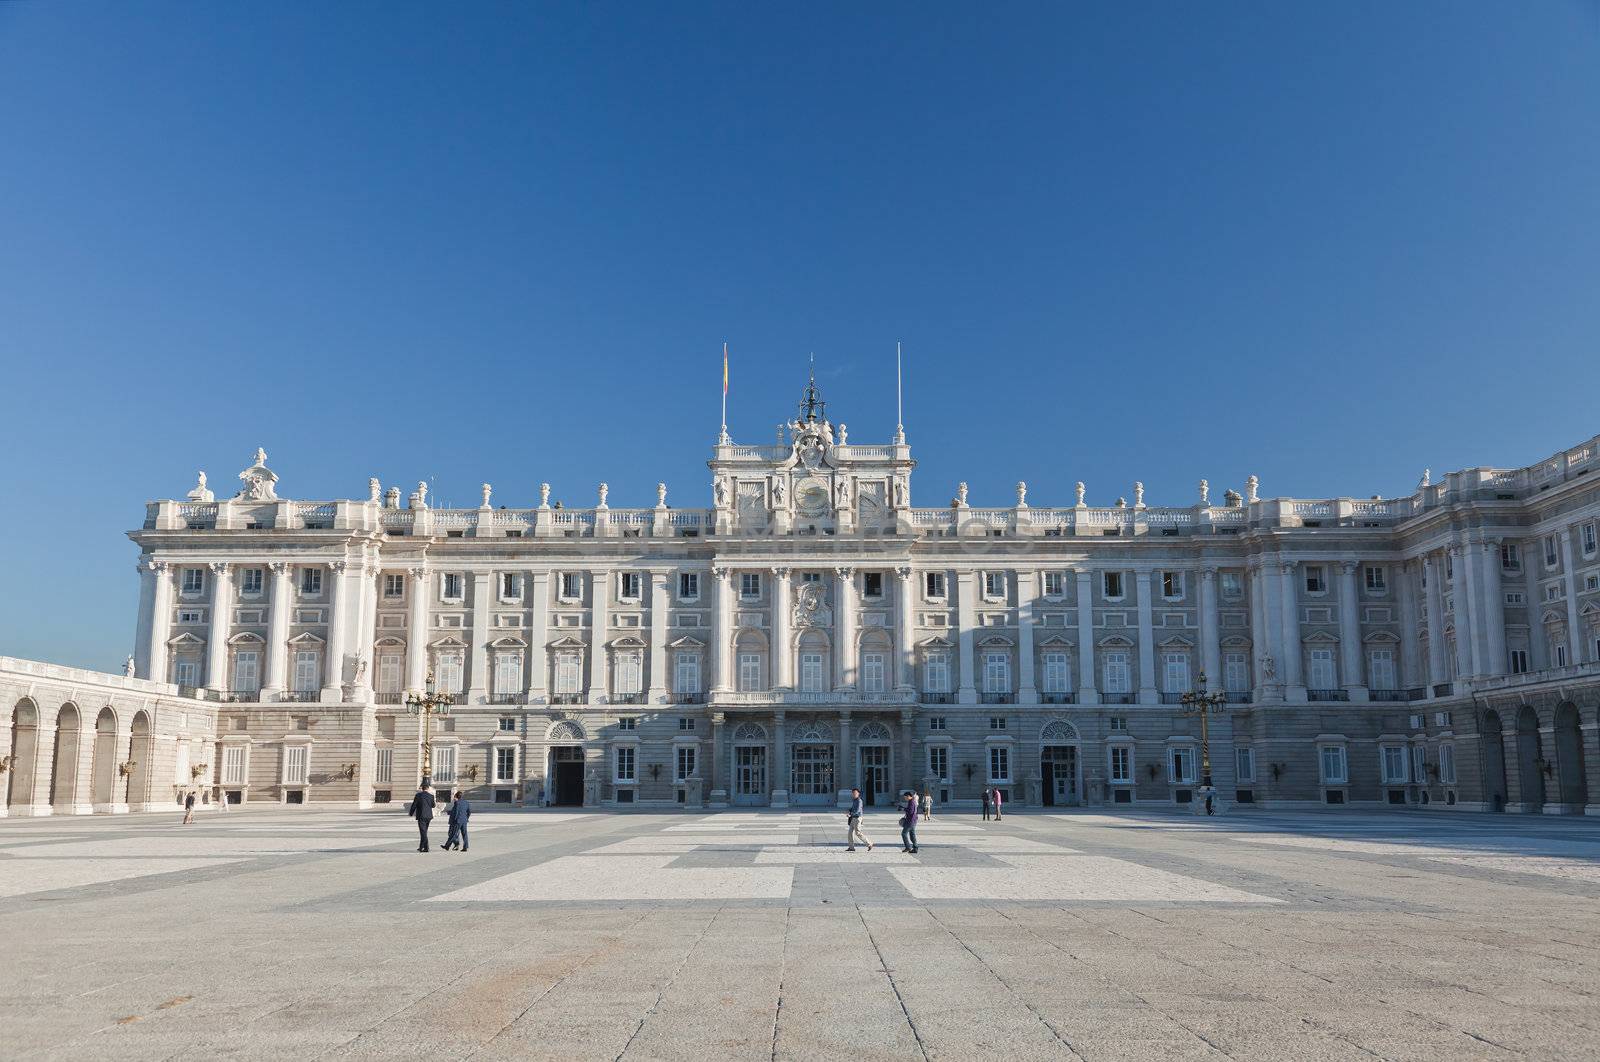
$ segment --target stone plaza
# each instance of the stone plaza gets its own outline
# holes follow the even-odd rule
[[[187,828],[173,814],[16,819],[0,822],[0,917],[10,972],[0,998],[6,1059],[416,1058],[711,1059],[1593,1058],[1600,1054],[1600,824],[1585,818],[1254,810],[1212,819],[1171,812],[1024,811],[989,823],[970,811],[938,814],[920,827],[921,854],[902,854],[893,812],[870,812],[864,827],[876,850],[846,852],[842,814],[818,811],[641,812],[515,811],[475,815],[468,852],[444,852],[439,818],[431,854],[418,854],[413,823],[394,809],[368,810],[207,809]]]

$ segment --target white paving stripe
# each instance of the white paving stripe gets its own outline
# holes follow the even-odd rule
[[[889,871],[915,898],[930,900],[1013,900],[1247,903],[1280,903],[1284,901],[1109,857],[1089,856],[1021,856],[1000,857],[1010,868],[889,867]]]
[[[27,857],[109,857],[261,855],[373,848],[408,840],[414,845],[417,837],[414,831],[407,837],[397,835],[389,838],[295,837],[210,837],[194,835],[179,835],[157,838],[145,837],[38,844],[21,849],[7,848],[6,854]]]
[[[668,868],[672,855],[640,855],[632,856],[568,856],[431,898],[435,902],[666,900],[723,899],[787,899],[792,890],[793,869],[788,867]]]
[[[239,860],[219,858],[40,859],[14,856],[0,861],[0,898],[97,884],[234,863]]]
[[[1474,869],[1492,870],[1535,875],[1588,884],[1600,884],[1600,862],[1528,856],[1493,856],[1476,855],[1472,856],[1430,857],[1429,861],[1470,867]]]

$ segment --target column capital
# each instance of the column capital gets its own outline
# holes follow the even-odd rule
[[[778,709],[773,712],[774,727],[781,727],[785,726],[786,716],[784,709]]]
[[[338,559],[333,561],[329,564],[329,568],[336,574],[341,574],[345,573],[349,566],[349,562],[344,559]]]
[[[716,565],[711,568],[711,572],[714,577],[719,580],[727,580],[731,575],[732,569],[725,565]]]
[[[409,577],[419,582],[425,580],[428,574],[428,569],[425,567],[413,567],[406,570]]]
[[[902,709],[900,713],[900,721],[903,726],[909,727],[914,724],[915,716],[915,710],[911,709]]]
[[[726,720],[726,716],[724,712],[711,712],[711,720],[714,727],[719,727],[723,726]]]
[[[904,580],[909,580],[914,574],[914,569],[908,565],[897,566],[894,570],[897,576]]]
[[[1360,565],[1360,561],[1342,560],[1338,562],[1341,574],[1349,576],[1354,574]]]
[[[276,576],[281,576],[289,573],[292,567],[290,563],[286,561],[273,561],[266,563],[269,570]]]
[[[840,709],[839,714],[840,722],[842,727],[847,727],[852,717],[852,712],[848,709]]]
[[[210,562],[208,565],[209,570],[215,575],[221,577],[227,577],[230,573],[231,567],[228,562]]]
[[[1219,570],[1218,566],[1214,564],[1209,564],[1201,567],[1200,572],[1203,579],[1210,580],[1214,580],[1218,574]]]
[[[848,579],[852,578],[856,570],[853,566],[839,566],[834,568],[834,572],[837,577],[843,579]]]
[[[1278,566],[1282,574],[1286,576],[1292,575],[1300,562],[1296,560],[1278,561]]]
[[[793,570],[787,566],[775,566],[769,569],[772,575],[779,579],[788,579]]]
[[[159,576],[167,572],[170,567],[166,561],[146,560],[139,563],[138,568],[141,573],[148,571]]]

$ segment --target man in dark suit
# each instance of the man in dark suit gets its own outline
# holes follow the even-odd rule
[[[470,804],[466,799],[462,790],[456,789],[454,793],[448,816],[449,831],[445,848],[466,851],[468,847],[468,839],[467,822],[471,812]]]
[[[428,833],[436,802],[428,781],[424,779],[407,812],[417,820],[420,839],[418,852],[429,852]]]

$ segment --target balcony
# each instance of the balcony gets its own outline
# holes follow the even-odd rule
[[[942,705],[955,703],[955,697],[953,693],[946,691],[923,691],[920,695],[921,702],[925,704]]]
[[[1166,692],[1164,691],[1160,693],[1160,703],[1164,705],[1177,705],[1182,704],[1183,693]]]
[[[995,692],[985,691],[980,694],[980,703],[988,705],[1003,704],[1016,704],[1016,693],[1009,691]]]
[[[1375,702],[1406,702],[1412,700],[1411,691],[1395,689],[1371,689],[1368,694],[1369,700]]]
[[[1316,702],[1346,702],[1350,700],[1348,691],[1343,689],[1307,689],[1307,701]]]
[[[642,690],[626,693],[613,693],[610,698],[611,704],[640,705],[647,703],[647,696]]]
[[[378,691],[375,695],[375,702],[379,704],[402,704],[404,697],[403,691]]]
[[[1253,700],[1253,694],[1249,691],[1225,691],[1226,701],[1231,704],[1250,704]]]
[[[1075,704],[1077,700],[1076,694],[1071,692],[1044,692],[1039,695],[1040,704]]]
[[[489,703],[496,705],[519,705],[525,703],[525,695],[520,692],[494,693],[489,696]]]
[[[877,692],[850,690],[816,691],[762,690],[758,691],[729,691],[715,694],[713,698],[717,703],[733,706],[740,705],[771,707],[806,706],[859,706],[896,705],[911,706],[916,704],[916,694],[908,690],[896,690]]]
[[[1432,686],[1432,692],[1434,697],[1447,697],[1453,695],[1453,682],[1444,682]]]
[[[705,693],[700,691],[690,692],[677,691],[671,695],[673,703],[682,704],[702,704],[706,703],[707,697]]]
[[[230,689],[222,693],[221,700],[225,703],[252,703],[260,700],[260,689]]]
[[[550,697],[550,703],[553,705],[576,705],[585,703],[586,698],[585,694],[578,692],[571,692],[567,693],[553,693]]]
[[[1102,696],[1102,703],[1109,705],[1131,705],[1135,703],[1135,696],[1131,693],[1107,693]]]
[[[287,691],[280,694],[278,700],[283,703],[317,703],[320,699],[320,691]]]

